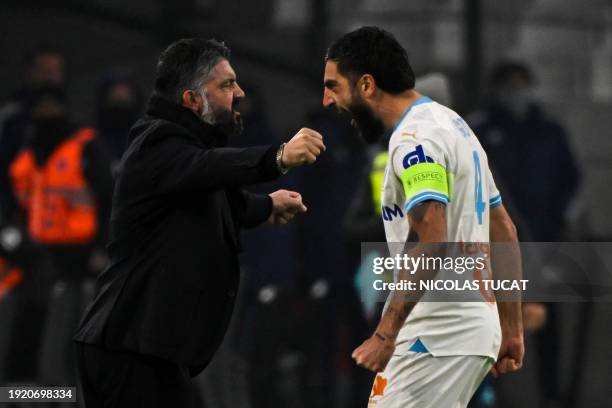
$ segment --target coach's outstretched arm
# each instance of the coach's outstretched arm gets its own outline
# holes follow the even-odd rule
[[[524,352],[523,327],[521,305],[521,291],[495,291],[502,333],[502,341],[497,361],[491,370],[493,376],[518,370],[522,367]],[[496,279],[520,280],[522,276],[521,256],[516,228],[504,206],[501,205],[490,210],[490,232],[492,269]]]
[[[170,194],[238,187],[271,180],[280,174],[279,165],[285,169],[313,163],[325,148],[322,135],[312,129],[302,128],[281,148],[277,146],[263,146],[243,148],[216,147],[208,148],[200,146],[188,135],[176,134],[158,141],[152,146],[151,175],[160,192]]]
[[[352,356],[358,365],[374,372],[382,372],[394,353],[396,338],[406,319],[424,292],[417,290],[411,291],[393,290],[389,296],[389,300],[380,322],[374,334],[353,352]],[[446,204],[438,201],[425,201],[411,209],[407,216],[410,227],[408,242],[417,242],[415,246],[408,251],[418,257],[421,253],[426,257],[443,257],[446,250],[447,232]],[[415,271],[400,270],[398,280],[416,281],[416,288],[420,287],[419,281],[433,279],[437,271],[433,269],[426,269],[422,267]]]

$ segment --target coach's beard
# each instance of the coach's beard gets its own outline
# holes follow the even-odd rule
[[[365,142],[369,144],[373,144],[380,140],[380,138],[385,134],[385,127],[381,120],[377,118],[371,108],[361,101],[355,101],[349,108],[353,118],[351,122]]]
[[[243,123],[240,112],[236,111],[233,109],[230,111],[224,111],[220,118],[218,116],[217,120],[216,125],[226,136],[231,137],[237,136],[241,134],[243,130]]]
[[[222,133],[229,137],[240,135],[243,129],[243,124],[240,112],[236,111],[235,109],[238,105],[238,101],[236,98],[232,103],[232,110],[222,109],[215,109],[208,101],[206,95],[202,95],[204,105],[200,114],[201,120],[220,129]]]

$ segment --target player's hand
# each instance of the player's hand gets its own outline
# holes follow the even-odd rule
[[[273,205],[272,211],[270,216],[268,222],[272,224],[286,224],[298,213],[302,213],[307,211],[307,207],[303,204],[301,195],[296,192],[285,190],[278,190],[268,195],[271,197]]]
[[[376,373],[383,371],[391,358],[395,349],[395,342],[388,338],[384,340],[376,336],[372,336],[363,343],[356,349],[352,352],[352,357],[356,362],[360,366]]]
[[[499,375],[517,371],[522,367],[524,354],[524,343],[522,334],[518,335],[514,335],[510,336],[502,335],[502,341],[497,361],[490,371],[492,375],[497,379]]]
[[[284,147],[283,154],[281,159],[283,167],[290,168],[302,165],[306,163],[310,164],[314,163],[321,152],[326,150],[322,135],[314,130],[307,128],[301,128]]]

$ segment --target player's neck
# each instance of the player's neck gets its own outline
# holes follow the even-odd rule
[[[379,106],[379,115],[386,129],[391,130],[395,127],[409,107],[423,95],[412,89],[397,95],[385,94]]]

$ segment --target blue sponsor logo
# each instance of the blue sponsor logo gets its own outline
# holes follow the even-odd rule
[[[411,152],[406,155],[403,160],[403,167],[406,169],[411,166],[415,164],[422,163],[427,163],[425,162],[434,163],[433,159],[430,157],[425,155],[422,145],[417,145],[414,151]]]
[[[401,207],[396,204],[395,203],[393,208],[391,208],[387,206],[383,206],[382,211],[383,220],[388,221],[392,221],[394,217],[398,217],[403,218],[404,216],[403,212],[401,208]]]

